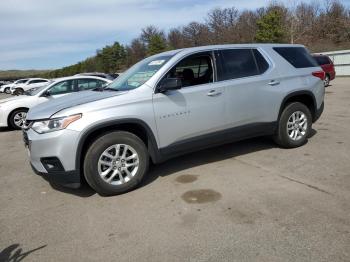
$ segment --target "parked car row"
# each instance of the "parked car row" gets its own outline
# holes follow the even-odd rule
[[[9,125],[14,128],[23,128],[23,138],[34,171],[52,181],[71,187],[79,187],[82,180],[86,180],[93,189],[103,195],[113,195],[126,192],[138,186],[147,173],[150,162],[159,163],[173,157],[200,149],[256,136],[272,136],[278,145],[285,148],[299,147],[306,143],[312,129],[312,125],[323,112],[325,88],[323,82],[327,75],[302,45],[253,44],[199,47],[169,51],[146,58],[132,67],[111,83],[107,79],[94,76],[75,76],[54,81],[46,86],[0,103],[0,122],[3,127]],[[105,83],[109,84],[105,87],[101,87]]]
[[[8,83],[0,85],[0,93],[3,93],[15,95],[21,95],[28,91],[32,89],[35,89],[42,86],[48,85],[52,80],[41,78],[28,78],[24,79],[20,79],[12,83]],[[94,76],[106,79],[110,81],[112,81],[120,75],[116,73],[114,74],[109,74],[96,72],[92,72],[90,73],[82,73],[75,75],[78,76]]]
[[[31,78],[27,79],[22,79],[18,80],[13,83],[1,86],[0,88],[0,92],[6,93],[9,94],[16,94],[20,95],[29,90],[33,88],[35,88],[46,85],[50,82],[50,80],[41,78]]]
[[[112,82],[105,78],[89,76],[74,76],[72,77],[67,77],[45,82],[45,86],[38,83],[28,84],[32,87],[27,91],[28,87],[22,86],[25,90],[22,95],[0,100],[0,127],[9,127],[13,129],[21,129],[25,121],[28,110],[37,105],[45,102],[49,102],[53,100],[66,95],[70,93],[99,88]]]

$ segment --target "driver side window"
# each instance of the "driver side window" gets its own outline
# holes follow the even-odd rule
[[[182,85],[183,87],[199,85],[203,84],[212,83],[214,78],[213,76],[212,57],[207,53],[199,53],[201,54],[196,54],[185,58],[169,71],[165,77],[166,78],[178,78],[182,80]]]
[[[74,90],[74,85],[73,80],[68,80],[60,82],[55,85],[49,90],[51,95],[58,95],[73,92]]]

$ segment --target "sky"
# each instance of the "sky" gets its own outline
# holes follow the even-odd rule
[[[96,50],[117,41],[123,44],[127,44],[140,34],[142,28],[149,25],[154,25],[164,30],[183,25],[193,21],[202,21],[208,12],[217,7],[235,7],[240,10],[247,9],[254,9],[268,5],[268,0],[139,0],[0,0],[0,70],[21,69],[54,69],[73,64],[83,60],[88,57],[95,55]],[[345,5],[350,6],[350,0],[341,0]],[[281,0],[287,5],[294,0]]]

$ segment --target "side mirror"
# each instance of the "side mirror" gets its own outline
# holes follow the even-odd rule
[[[51,96],[51,92],[48,90],[47,90],[41,95],[44,97],[50,97]]]
[[[164,78],[160,83],[158,89],[159,92],[162,93],[163,93],[170,90],[176,90],[181,88],[182,86],[182,80],[179,78]]]

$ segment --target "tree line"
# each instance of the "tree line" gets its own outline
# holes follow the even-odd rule
[[[140,36],[134,39],[126,46],[116,42],[96,51],[96,55],[76,64],[46,73],[44,76],[53,78],[72,75],[82,72],[97,72],[113,73],[123,71],[145,57],[168,50],[204,45],[246,43],[258,42],[263,43],[294,43],[306,45],[313,52],[350,48],[350,9],[346,7],[338,0],[327,0],[323,2],[314,1],[310,3],[302,2],[288,7],[278,2],[272,2],[268,6],[259,8],[255,10],[246,10],[240,11],[234,7],[228,8],[218,8],[210,11],[202,22],[194,22],[165,31],[153,25],[148,26],[141,30]]]

